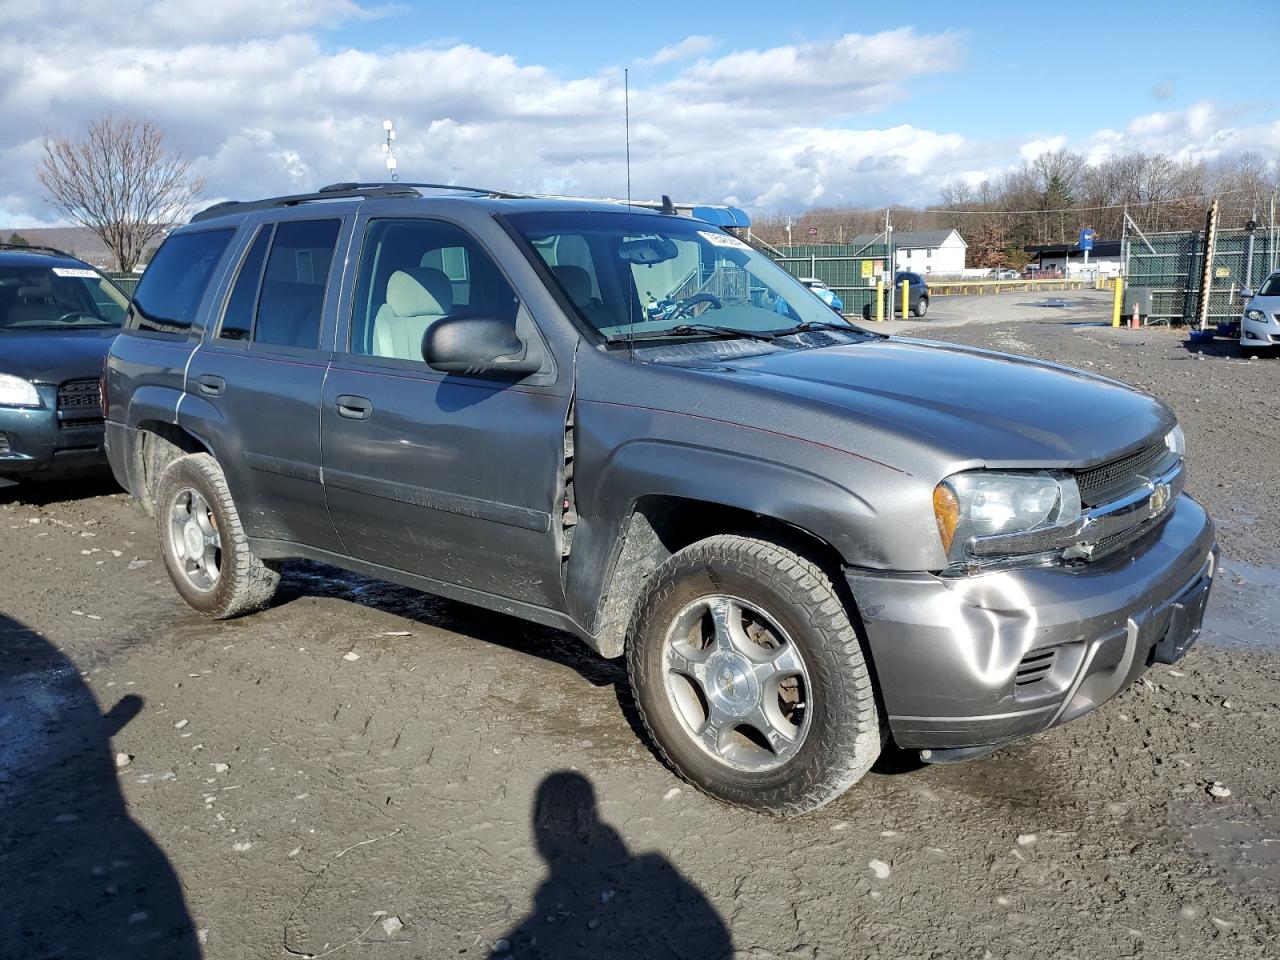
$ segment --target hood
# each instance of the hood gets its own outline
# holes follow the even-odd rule
[[[1050,363],[949,344],[894,338],[816,349],[780,352],[735,360],[708,373],[804,399],[828,412],[843,412],[856,426],[851,438],[841,438],[840,446],[858,452],[857,423],[906,438],[908,434],[936,449],[946,450],[958,461],[979,461],[990,467],[1041,466],[1093,466],[1163,435],[1177,422],[1172,412],[1157,400],[1116,381]]]
[[[0,331],[0,373],[13,374],[35,382],[55,384],[71,379],[89,379],[101,376],[106,354],[119,329],[114,327],[103,329]]]

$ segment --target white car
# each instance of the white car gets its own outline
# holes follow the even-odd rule
[[[1280,351],[1280,271],[1267,277],[1255,295],[1250,291],[1242,291],[1242,296],[1248,301],[1242,316],[1240,338],[1241,348],[1248,351],[1266,347]]]
[[[828,306],[838,313],[843,312],[843,300],[820,279],[811,278],[798,278],[802,284],[809,289]]]

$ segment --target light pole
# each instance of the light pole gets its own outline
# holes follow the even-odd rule
[[[392,182],[398,181],[397,162],[393,152],[393,143],[396,138],[393,121],[388,119],[383,122],[383,128],[385,132],[385,141],[381,147],[386,157],[385,162],[386,168],[390,173]]]

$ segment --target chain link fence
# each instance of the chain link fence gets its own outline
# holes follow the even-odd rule
[[[1201,231],[1145,233],[1134,230],[1127,232],[1124,243],[1124,272],[1128,289],[1125,302],[1150,300],[1147,323],[1196,323],[1205,259],[1205,234]],[[1210,264],[1210,290],[1207,321],[1209,325],[1238,320],[1243,305],[1240,293],[1242,289],[1256,289],[1269,274],[1280,268],[1280,246],[1277,242],[1277,230],[1270,224],[1263,224],[1252,231],[1241,229],[1218,229]]]

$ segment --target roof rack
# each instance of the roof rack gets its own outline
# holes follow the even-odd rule
[[[503,199],[528,199],[531,195],[496,189],[453,184],[396,181],[394,182],[369,182],[339,183],[320,188],[321,192],[403,187],[460,192]]]
[[[521,195],[503,191],[449,184],[395,182],[391,183],[361,183],[351,182],[328,185],[313,193],[290,195],[254,201],[224,201],[213,205],[195,214],[191,219],[192,223],[212,218],[261,210],[293,206],[314,201],[341,199],[370,199],[389,197],[421,196],[420,189],[444,190],[513,199]]]
[[[7,242],[0,242],[0,250],[26,251],[29,252],[42,252],[71,258],[75,258],[73,254],[55,247],[39,244],[18,244]]]

